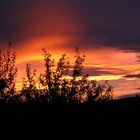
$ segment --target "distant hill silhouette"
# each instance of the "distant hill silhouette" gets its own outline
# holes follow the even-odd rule
[[[122,95],[117,97],[117,99],[129,98],[133,98],[137,97],[135,98],[140,97],[140,93],[130,93],[132,94],[128,94]]]

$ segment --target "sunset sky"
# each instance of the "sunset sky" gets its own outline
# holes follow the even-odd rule
[[[71,58],[71,62],[73,62],[74,50],[75,46],[79,46],[81,53],[86,55],[85,67],[84,68],[84,73],[88,73],[93,79],[102,80],[111,80],[108,82],[114,86],[114,97],[121,97],[134,94],[135,95],[140,93],[140,17],[139,19],[140,11],[140,0],[67,0],[0,0],[0,47],[2,50],[6,49],[8,45],[8,41],[11,41],[13,49],[17,52],[17,57],[18,77],[22,78],[25,73],[25,63],[31,63],[35,69],[36,68],[38,72],[42,72],[44,67],[42,53],[41,49],[44,48],[53,55],[56,60],[57,61],[60,56],[65,53]]]

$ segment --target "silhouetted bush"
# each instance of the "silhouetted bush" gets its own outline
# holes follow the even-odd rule
[[[11,50],[11,43],[9,43],[9,47],[7,51],[4,53],[3,54],[1,50],[0,53],[0,91],[1,95],[8,94],[10,96],[14,95],[15,91],[15,79],[17,75],[17,68],[15,68],[16,53],[15,52]]]
[[[102,83],[98,81],[94,80],[90,80],[88,79],[88,75],[82,75],[83,68],[83,64],[85,60],[85,55],[81,55],[78,47],[75,50],[76,55],[75,56],[75,61],[74,66],[70,65],[70,58],[68,57],[64,54],[55,65],[54,60],[51,54],[47,52],[43,48],[43,53],[45,65],[45,72],[41,74],[40,73],[39,80],[37,80],[36,75],[36,70],[32,70],[30,63],[26,65],[26,78],[24,78],[23,83],[22,90],[17,94],[16,95],[15,88],[15,80],[17,72],[17,70],[15,67],[16,53],[12,51],[11,50],[11,46],[9,46],[9,48],[6,53],[0,53],[0,93],[1,93],[0,97],[7,102],[34,102],[57,103],[89,103],[101,101],[107,101],[112,100],[113,96],[112,97],[113,87],[108,84],[108,81],[102,82]],[[70,79],[68,77],[70,73],[71,69],[73,71],[72,75]],[[38,84],[42,86],[39,89],[37,85]]]
[[[36,85],[36,78],[35,80],[36,74],[36,70],[33,70],[32,72],[31,65],[32,64],[26,64],[26,77],[27,78],[23,79],[23,84],[22,89],[20,95],[21,93],[21,99],[23,102],[26,101],[32,100],[36,100],[38,95],[38,91]]]
[[[103,101],[107,101],[112,99],[112,97],[113,87],[108,84],[108,81],[104,81],[106,82],[102,83],[92,80],[88,80],[88,75],[82,77],[83,63],[85,60],[85,55],[81,56],[81,55],[78,48],[76,48],[75,51],[76,52],[75,59],[75,63],[73,67],[73,74],[72,79],[67,79],[68,74],[71,67],[69,60],[69,58],[64,55],[63,54],[57,64],[56,69],[54,67],[54,61],[51,57],[51,54],[47,53],[44,49],[43,54],[45,63],[45,67],[46,69],[45,73],[40,76],[40,82],[45,88],[45,92],[47,96],[48,102],[61,102],[59,101],[68,102],[72,102],[79,103],[84,102]]]
[[[75,56],[76,60],[75,58],[75,63],[73,69],[73,77],[81,76],[82,75],[83,63],[85,60],[85,55],[81,56],[80,53],[79,49],[77,46],[75,49],[76,55]]]

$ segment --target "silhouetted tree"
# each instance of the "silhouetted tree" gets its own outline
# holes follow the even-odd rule
[[[80,51],[79,53],[79,48],[76,48],[75,51],[76,52],[75,59],[76,57],[75,63],[73,69],[73,79],[71,80],[66,79],[65,77],[68,73],[71,66],[70,67],[69,59],[66,55],[62,55],[62,56],[59,60],[56,66],[56,70],[54,67],[54,61],[51,57],[51,54],[48,53],[44,50],[43,49],[44,55],[43,53],[44,57],[46,70],[45,74],[41,75],[40,80],[41,84],[45,86],[46,90],[47,97],[49,102],[55,102],[53,101],[61,102],[59,101],[68,102],[84,102],[89,101],[87,102],[94,101],[99,101],[108,100],[112,99],[112,90],[113,88],[109,85],[107,81],[106,82],[101,84],[102,83],[92,80],[88,80],[88,75],[82,77],[83,63],[85,60],[85,55],[81,56]]]
[[[82,75],[83,63],[85,60],[85,55],[81,56],[78,46],[77,48],[76,46],[75,51],[76,53],[75,58],[76,58],[73,70],[73,77],[80,76]]]
[[[0,93],[3,94],[4,93],[4,89],[8,87],[6,80],[1,78],[0,81]]]
[[[53,91],[52,93],[54,86],[54,80],[53,71],[54,63],[54,59],[51,58],[51,54],[46,52],[45,48],[44,50],[43,48],[43,53],[45,65],[45,73],[40,75],[40,81],[43,86],[44,86],[46,94],[48,95],[46,95],[48,98],[48,102],[51,102],[52,98]]]
[[[70,68],[69,57],[68,57],[64,54],[59,60],[57,64],[55,72],[53,73],[54,79],[54,91],[52,92],[54,92],[53,96],[54,94],[53,98],[58,99],[64,100],[65,95],[64,95],[65,93],[60,91],[62,91],[62,86],[64,86],[64,83],[63,85],[65,77],[68,73]]]
[[[81,56],[81,55],[78,48],[75,49],[76,54],[75,57],[75,62],[73,68],[73,72],[72,79],[66,79],[69,74],[70,68],[72,68],[70,64],[70,58],[68,57],[64,54],[54,66],[54,58],[53,60],[51,54],[47,52],[43,48],[43,53],[45,65],[45,72],[39,76],[39,83],[40,81],[41,88],[37,88],[36,83],[37,82],[36,77],[36,70],[32,70],[30,63],[26,65],[26,78],[24,78],[23,82],[23,86],[21,91],[17,96],[15,93],[15,80],[17,72],[17,70],[15,67],[16,53],[12,51],[11,50],[11,43],[9,43],[9,48],[6,53],[2,53],[0,50],[0,97],[6,101],[6,102],[10,102],[12,101],[17,102],[18,100],[22,102],[27,102],[34,101],[41,102],[41,101],[49,103],[61,103],[59,102],[68,103],[77,103],[88,102],[107,101],[112,100],[113,95],[112,94],[113,90],[112,86],[108,84],[108,81],[102,82],[101,82],[94,80],[90,80],[88,79],[88,75],[82,76],[82,73],[85,59],[85,55]]]
[[[3,84],[7,86],[2,87],[5,89],[5,93],[12,95],[14,95],[15,91],[15,79],[17,75],[17,68],[15,68],[16,53],[15,52],[11,50],[11,44],[9,44],[9,47],[6,53],[2,53],[1,51],[0,56],[0,77],[1,81],[4,81],[2,82],[6,84]]]
[[[35,80],[36,74],[36,69],[32,71],[31,66],[31,64],[27,64],[26,67],[26,71],[27,81],[29,86],[29,90],[30,88],[31,90],[36,88],[36,84]]]
[[[23,79],[23,85],[22,90],[21,92],[22,96],[21,98],[25,101],[31,100],[35,100],[37,98],[38,94],[38,92],[36,86],[36,78],[35,80],[36,74],[36,70],[37,69],[33,70],[32,71],[31,64],[26,64],[26,78]]]

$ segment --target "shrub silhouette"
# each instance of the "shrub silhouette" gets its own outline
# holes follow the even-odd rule
[[[6,80],[1,78],[0,81],[0,92],[3,93],[5,88],[8,87],[7,82]]]
[[[11,43],[9,43],[9,47],[7,51],[5,52],[7,53],[2,53],[2,51],[0,51],[0,93],[3,94],[9,94],[9,96],[10,96],[14,95],[15,91],[15,79],[17,75],[17,68],[15,68],[16,53],[15,52],[11,50]]]
[[[107,83],[109,81],[101,82],[94,80],[90,80],[88,75],[82,75],[83,68],[83,64],[85,60],[85,55],[81,55],[79,48],[75,48],[75,61],[74,65],[70,65],[70,58],[63,54],[55,66],[55,62],[53,58],[52,60],[52,55],[49,53],[44,49],[43,50],[43,54],[45,65],[45,72],[41,74],[38,78],[39,79],[37,82],[36,77],[36,70],[32,70],[30,63],[26,65],[26,78],[24,78],[23,83],[22,90],[18,93],[20,94],[14,94],[16,93],[15,88],[15,80],[17,72],[17,70],[15,67],[16,53],[13,51],[11,51],[11,43],[6,53],[0,53],[0,97],[7,102],[13,101],[15,102],[19,101],[20,102],[34,102],[57,103],[89,103],[101,101],[107,101],[112,100],[113,96],[113,87]],[[41,84],[41,88],[37,88],[37,84],[35,83]],[[72,71],[72,75],[70,79],[66,76],[70,76],[71,71]]]
[[[31,64],[26,64],[26,78],[23,79],[23,84],[21,92],[21,96],[22,94],[21,99],[23,101],[34,100],[38,97],[35,97],[38,95],[37,91],[38,91],[36,87],[36,79],[35,81],[36,74],[36,70],[37,69],[33,70],[32,71]]]
[[[85,55],[81,56],[80,53],[79,49],[77,46],[75,49],[76,54],[75,57],[76,58],[75,63],[73,69],[73,77],[80,76],[81,76],[83,67],[83,63],[85,60]]]
[[[81,102],[100,101],[107,101],[112,99],[112,97],[113,87],[108,84],[108,81],[104,81],[106,82],[102,84],[96,81],[94,81],[88,80],[88,75],[82,77],[83,63],[85,60],[85,55],[81,56],[80,51],[79,53],[79,48],[74,49],[76,53],[75,58],[75,63],[73,67],[73,75],[71,80],[70,78],[70,80],[65,77],[68,74],[71,67],[69,62],[69,58],[64,54],[59,60],[57,64],[56,69],[54,69],[54,61],[55,60],[51,59],[51,54],[48,53],[44,50],[43,49],[44,55],[43,53],[45,63],[45,67],[46,69],[45,74],[42,74],[40,78],[40,81],[43,86],[45,86],[45,89],[48,100],[48,102],[55,102],[59,101],[68,102]]]

